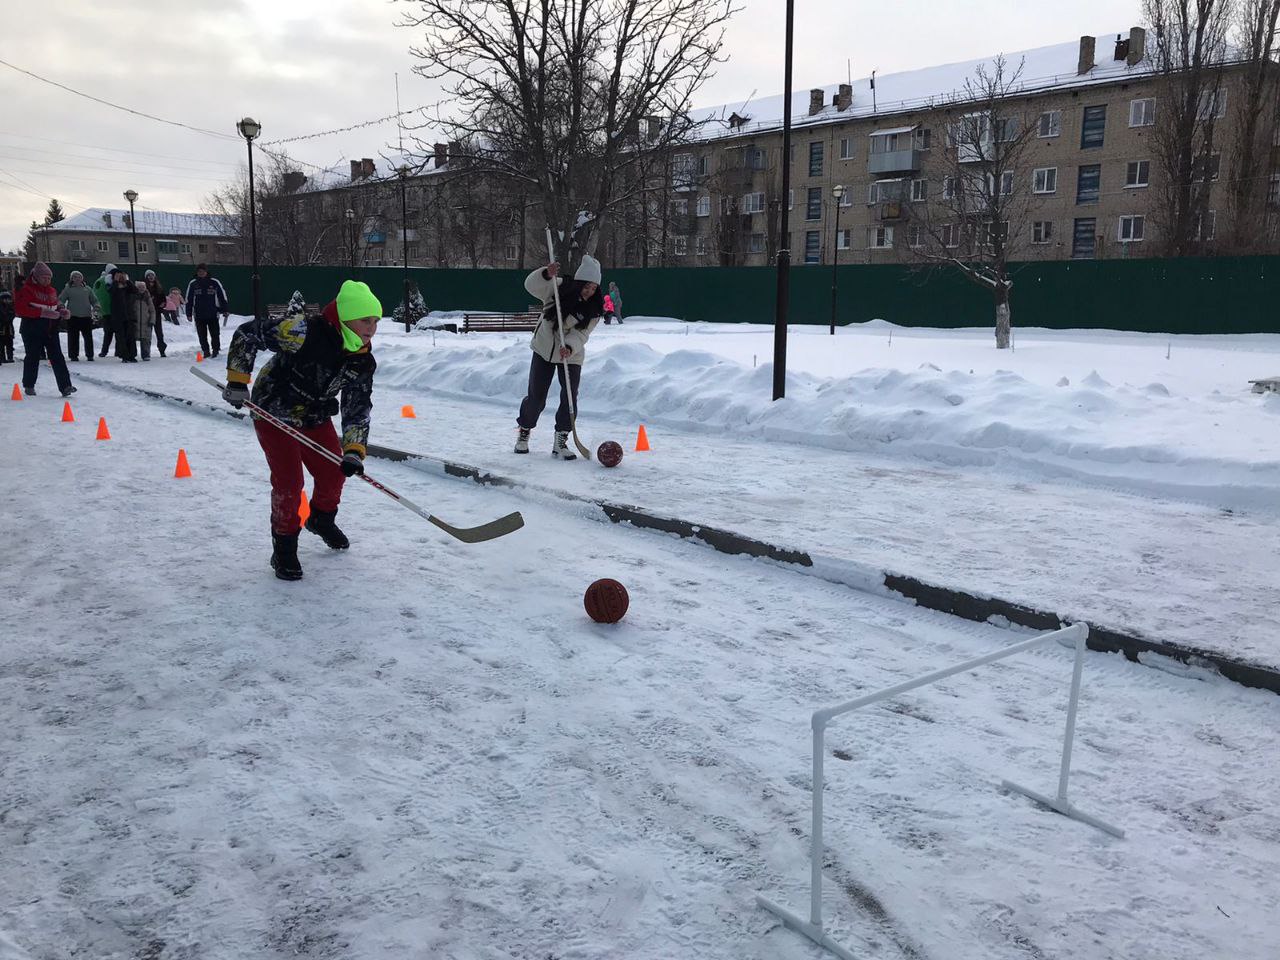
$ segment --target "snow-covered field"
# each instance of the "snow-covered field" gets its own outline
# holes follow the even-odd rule
[[[432,477],[406,465],[374,461],[370,471],[451,522],[467,525],[520,508],[528,527],[490,545],[457,544],[363,485],[349,486],[340,515],[354,548],[334,555],[304,532],[301,584],[270,578],[265,466],[247,425],[81,381],[71,425],[45,371],[46,396],[0,404],[10,455],[0,467],[7,499],[0,606],[0,957],[189,958],[817,958],[819,952],[754,905],[756,891],[801,908],[806,897],[810,711],[1000,647],[1024,633],[964,622],[772,565],[589,519],[574,505]],[[1075,612],[1120,611],[1157,636],[1189,619],[1252,654],[1274,649],[1274,586],[1277,399],[1248,394],[1245,378],[1280,372],[1278,338],[1215,342],[1019,332],[1017,353],[996,355],[985,332],[842,330],[833,343],[813,329],[793,329],[789,400],[769,405],[768,331],[650,322],[604,328],[593,338],[583,394],[583,431],[594,444],[648,423],[654,452],[628,455],[619,471],[550,462],[545,424],[528,459],[510,456],[513,408],[528,361],[520,338],[381,333],[373,439],[838,555],[956,582],[976,577],[1026,602],[1069,596]],[[863,955],[891,958],[1272,958],[1278,911],[1280,698],[1203,675],[1182,675],[1090,654],[1072,777],[1073,802],[1128,829],[1118,841],[994,789],[1002,776],[1052,791],[1071,659],[1055,648],[1011,659],[837,722],[828,738],[827,907],[835,935]],[[165,361],[73,365],[73,371],[217,403],[216,394],[185,372],[195,348],[184,326]],[[601,575],[627,583],[633,607],[617,627],[593,625],[581,611],[582,589]],[[195,477],[172,479],[177,448],[186,448]],[[93,440],[98,416],[106,416],[113,440]],[[1109,539],[1082,564],[1094,530]],[[395,418],[400,403],[415,403],[418,420]]]

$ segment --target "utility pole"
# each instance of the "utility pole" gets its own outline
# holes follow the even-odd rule
[[[777,266],[777,284],[774,341],[773,401],[785,397],[787,329],[789,294],[790,253],[788,240],[789,228],[789,211],[791,131],[792,68],[794,0],[787,0],[786,9],[784,85],[784,109],[782,155],[781,215],[779,219],[779,236]]]

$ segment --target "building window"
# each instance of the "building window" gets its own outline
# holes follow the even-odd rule
[[[1082,126],[1080,148],[1085,149],[1101,148],[1104,144],[1104,140],[1106,113],[1106,105],[1084,107]]]
[[[1097,164],[1091,165],[1082,165],[1078,171],[1077,196],[1076,203],[1081,204],[1098,202],[1100,193],[1100,172],[1101,166]]]
[[[845,229],[837,232],[837,250],[847,250],[851,248],[851,229]]]
[[[788,197],[787,206],[788,212],[794,208],[794,188],[789,188],[788,193]]]
[[[924,232],[921,226],[917,225],[912,225],[909,229],[908,240],[909,246],[913,248],[918,248],[924,246]]]
[[[806,231],[805,238],[804,263],[808,264],[820,262],[820,235],[818,231]]]
[[[931,129],[927,127],[918,127],[913,133],[913,143],[914,149],[921,151],[927,151],[931,149]]]
[[[1274,207],[1280,204],[1280,173],[1276,173],[1271,175],[1268,187],[1267,200],[1267,204]]]
[[[1118,238],[1121,242],[1135,242],[1144,240],[1144,217],[1140,215],[1131,215],[1119,217]]]
[[[1198,117],[1201,121],[1223,117],[1226,111],[1227,93],[1225,89],[1218,89],[1214,91],[1201,91],[1199,104]]]
[[[1000,183],[999,196],[1008,196],[1012,194],[1014,183],[1014,171],[1003,171],[1000,177]],[[988,173],[986,178],[987,190],[990,196],[997,196],[995,177],[994,174]]]
[[[80,239],[69,239],[66,245],[68,250],[79,251],[84,251],[84,241]]]
[[[1193,163],[1192,182],[1202,182],[1206,179],[1213,181],[1219,180],[1221,153],[1214,153],[1207,156],[1203,155],[1197,157]]]
[[[682,257],[687,254],[687,237],[678,235],[673,238],[673,249],[674,255]]]
[[[728,216],[734,212],[733,204],[734,202],[733,198],[729,196],[722,196],[720,202],[720,210],[721,216]]]
[[[188,243],[180,243],[179,246],[180,253],[188,255],[191,253],[191,245]]]
[[[1032,239],[1033,244],[1046,244],[1052,242],[1053,230],[1053,225],[1052,221],[1035,221],[1033,224]]]
[[[750,253],[763,253],[765,250],[765,234],[761,233],[753,233],[749,235],[748,249]]]
[[[747,150],[747,162],[750,169],[755,170],[764,170],[766,166],[766,152],[763,148],[749,147]]]
[[[129,258],[129,245],[127,241],[117,241],[117,256],[121,261]]]
[[[928,196],[928,181],[925,179],[913,179],[911,183],[911,200],[914,202],[922,202],[927,200]]]
[[[852,198],[853,192],[851,187],[845,186],[842,193],[838,204],[842,207],[852,207],[853,203]]]
[[[696,161],[696,171],[698,176],[704,177],[708,175],[709,167],[709,157],[704,155],[705,156],[699,156]]]
[[[707,253],[707,237],[700,235],[696,237],[696,254],[699,256],[705,256]]]
[[[899,134],[870,134],[870,153],[876,155],[897,152],[899,148]]]
[[[821,219],[822,211],[822,188],[818,187],[812,187],[807,190],[806,220],[811,221]]]
[[[201,255],[207,253],[207,244],[201,242],[198,246],[198,251]]]
[[[1198,241],[1203,240],[1210,241],[1215,239],[1216,225],[1216,211],[1210,209],[1207,213],[1207,219],[1197,216],[1196,221],[1194,238]]]
[[[1011,142],[1017,140],[1020,130],[1020,122],[1017,116],[997,118],[994,123],[995,142]]]
[[[955,248],[959,246],[959,237],[960,233],[958,225],[953,223],[943,224],[941,230],[941,237],[943,246],[949,248]]]
[[[867,228],[867,247],[874,249],[887,249],[893,246],[893,226],[878,225]]]
[[[149,245],[147,241],[142,241],[138,243],[138,250],[140,254],[144,254],[149,252]]]
[[[1153,126],[1155,122],[1155,98],[1147,98],[1130,101],[1129,127],[1136,127]]]
[[[1095,256],[1096,248],[1096,218],[1076,218],[1074,224],[1072,259],[1090,259]]]
[[[677,199],[671,201],[671,210],[674,215],[679,216],[688,216],[688,203],[687,199]]]
[[[943,200],[954,200],[956,197],[956,178],[949,176],[943,178]]]
[[[872,181],[868,186],[868,205],[885,202],[902,200],[906,194],[906,182],[901,179],[889,179],[891,180]]]
[[[1057,167],[1033,169],[1033,194],[1052,194],[1056,192]]]
[[[696,215],[699,217],[707,217],[710,215],[711,203],[711,199],[709,195],[705,195],[698,198],[696,204]]]
[[[108,241],[104,240],[98,240],[96,244],[97,251],[105,253],[109,250],[109,245]]]
[[[763,191],[743,195],[742,212],[748,214],[763,212],[765,208],[764,195]]]
[[[996,222],[986,221],[981,224],[982,245],[991,247],[998,238],[1003,243],[1007,243],[1009,234],[1009,220]]]
[[[1146,160],[1132,161],[1127,164],[1126,179],[1126,188],[1148,187],[1149,183],[1149,170],[1150,162]]]
[[[823,153],[824,145],[822,141],[812,141],[809,145],[809,176],[814,177],[821,176],[823,171]]]
[[[418,244],[408,244],[406,246],[405,253],[406,259],[418,259]]]
[[[1061,118],[1061,111],[1054,110],[1041,113],[1038,120],[1038,137],[1042,138],[1055,137],[1060,136]]]
[[[846,160],[853,159],[854,155],[853,138],[840,138],[839,142],[840,150],[840,160]]]
[[[672,177],[673,189],[679,190],[692,188],[694,155],[685,153],[675,154],[672,160]]]
[[[519,259],[519,248],[517,243],[507,243],[504,248],[504,258],[508,261],[515,261]]]

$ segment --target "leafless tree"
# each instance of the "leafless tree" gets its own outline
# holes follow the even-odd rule
[[[1206,226],[1219,123],[1225,111],[1224,67],[1227,59],[1227,39],[1230,22],[1231,0],[1143,0],[1143,13],[1148,25],[1148,51],[1158,81],[1155,125],[1151,136],[1159,177],[1156,182],[1153,217],[1168,256],[1185,256],[1202,250],[1209,233]]]
[[[458,139],[473,138],[483,146],[473,171],[503,173],[540,199],[544,218],[567,247],[574,237],[582,250],[593,249],[593,237],[606,217],[629,198],[621,188],[625,172],[647,150],[662,154],[689,134],[692,98],[719,61],[724,25],[735,10],[730,0],[398,0],[415,11],[402,17],[401,26],[424,31],[423,40],[409,49],[422,63],[414,69],[424,77],[446,80],[456,114],[436,120]]]
[[[1238,94],[1231,110],[1234,119],[1230,168],[1227,179],[1228,201],[1231,222],[1228,249],[1234,253],[1255,253],[1275,248],[1274,226],[1277,214],[1269,193],[1272,170],[1271,155],[1280,127],[1280,66],[1277,62],[1277,25],[1280,20],[1280,0],[1238,0],[1235,25],[1236,54],[1244,61],[1238,85]]]
[[[873,183],[879,208],[905,221],[908,233],[906,244],[895,244],[905,259],[922,265],[955,266],[970,280],[991,292],[994,306],[996,347],[1004,350],[1010,346],[1011,322],[1010,293],[1014,283],[1008,267],[1029,237],[1032,197],[1025,175],[1029,148],[1037,133],[1037,115],[1030,113],[1025,100],[1014,97],[1023,67],[1013,68],[1000,56],[989,65],[980,65],[948,110],[947,146],[940,197],[913,198],[911,180],[897,180],[885,193]],[[940,186],[926,181],[926,189]]]

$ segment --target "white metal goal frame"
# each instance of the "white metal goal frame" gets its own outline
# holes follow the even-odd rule
[[[1001,789],[1016,791],[1060,813],[1120,838],[1124,836],[1124,830],[1081,811],[1069,802],[1067,793],[1071,757],[1084,657],[1089,629],[1086,623],[1077,623],[1070,626],[1021,641],[1001,649],[840,704],[814,711],[811,722],[813,756],[810,917],[807,921],[758,893],[757,903],[780,918],[784,924],[802,934],[843,960],[856,960],[855,955],[824,932],[822,916],[823,804],[825,741],[826,727],[834,718],[877,702],[1048,643],[1057,642],[1074,642],[1075,652],[1057,794],[1050,797],[1005,780],[1001,782]]]

